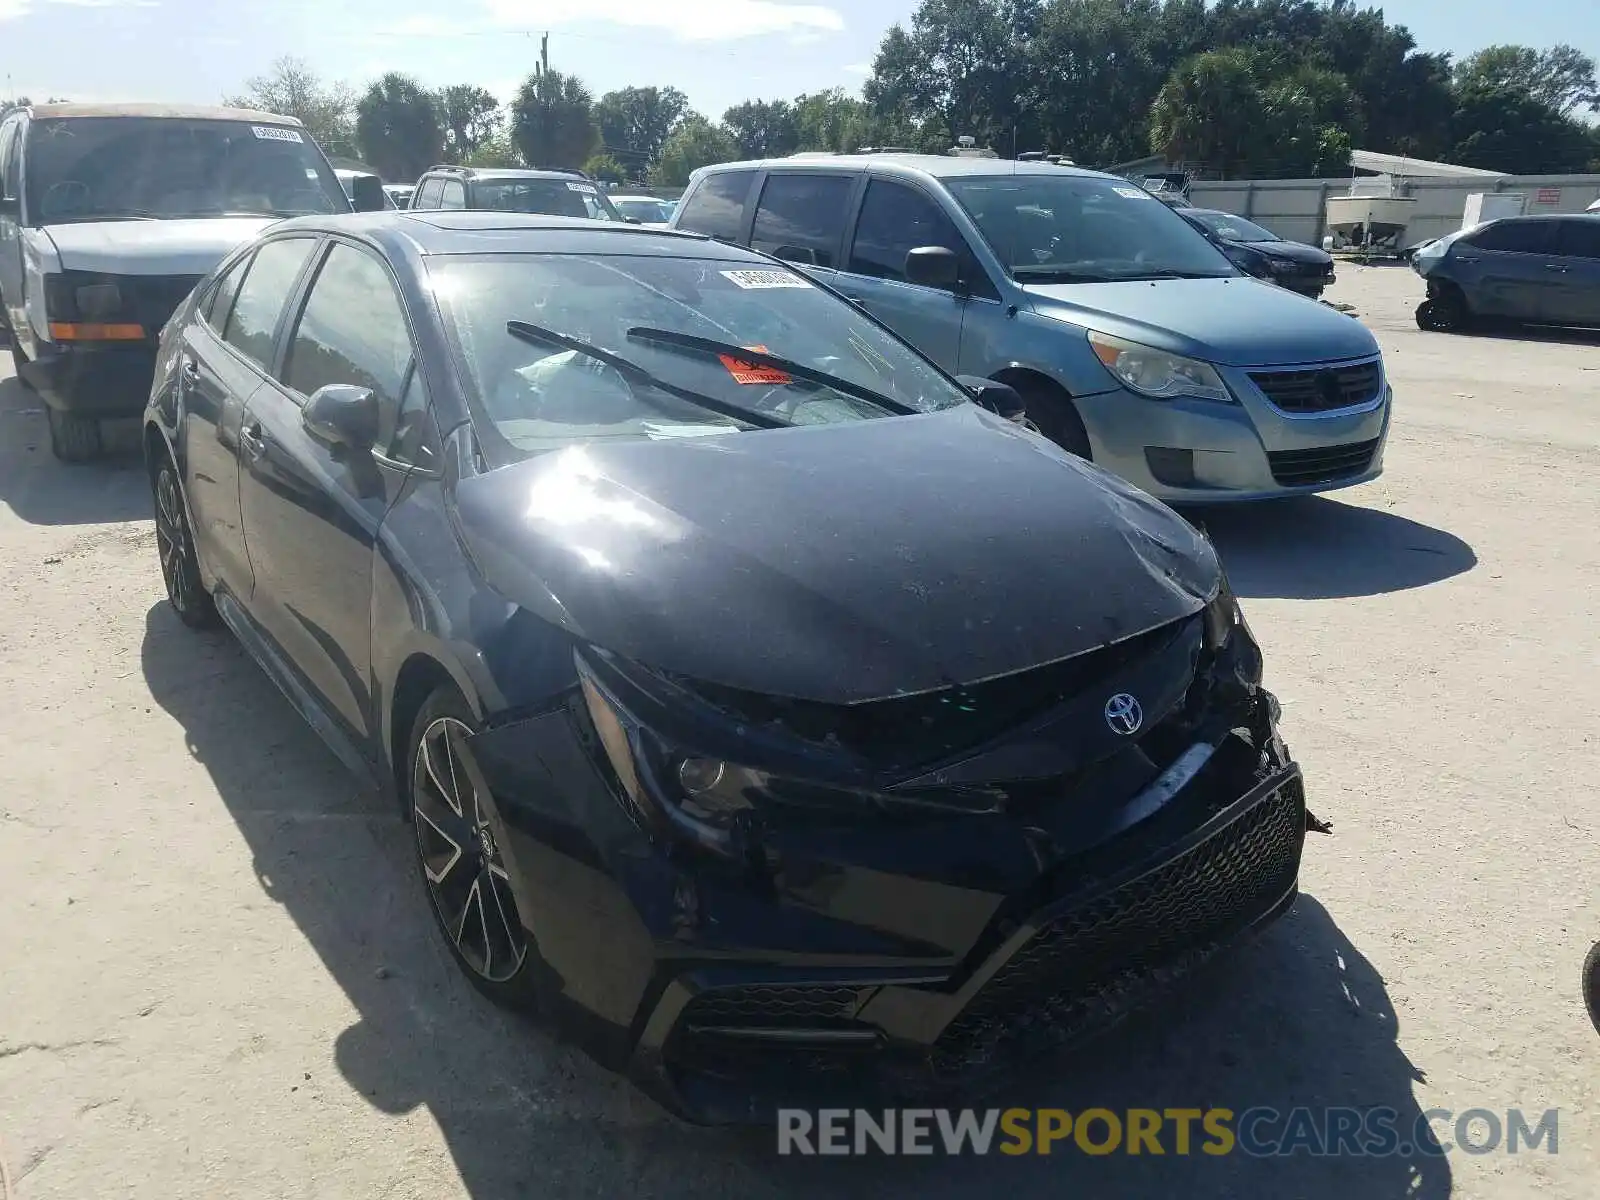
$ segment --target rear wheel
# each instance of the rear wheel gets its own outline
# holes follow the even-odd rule
[[[52,407],[47,410],[52,452],[61,462],[80,463],[94,460],[101,455],[103,448],[100,422],[96,419],[62,412]]]
[[[451,687],[440,687],[425,702],[414,723],[409,742],[408,779],[419,867],[435,919],[455,962],[475,987],[496,1003],[525,1010],[534,1006],[527,937],[510,884],[504,828],[466,742],[476,730],[476,721],[464,699]]]
[[[1082,421],[1071,399],[1063,389],[1038,380],[1024,380],[1020,382],[1010,381],[1024,400],[1027,416],[1044,436],[1075,455],[1086,460],[1092,460],[1092,450]]]
[[[177,472],[170,458],[164,458],[153,481],[156,538],[160,567],[170,603],[182,622],[192,628],[205,628],[216,625],[218,616],[212,597],[206,590],[202,580]]]
[[[1586,1007],[1591,1021],[1596,1030],[1600,1032],[1600,942],[1590,947],[1583,967],[1583,994]]]

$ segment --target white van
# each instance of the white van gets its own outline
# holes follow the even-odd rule
[[[384,207],[377,177],[361,188],[353,205],[315,141],[294,118],[247,110],[204,106],[48,104],[13,110],[0,123],[0,317],[9,331],[17,374],[46,401],[53,453],[65,461],[82,461],[100,454],[102,419],[140,415],[148,399],[159,331],[190,290],[228,251],[280,217]]]

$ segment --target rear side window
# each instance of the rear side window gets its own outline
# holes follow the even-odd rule
[[[708,235],[722,241],[737,241],[742,233],[744,205],[756,172],[745,170],[721,172],[707,177],[688,200],[678,218],[678,228]]]
[[[1561,222],[1558,241],[1558,250],[1560,254],[1571,257],[1600,260],[1600,219],[1588,218]]]
[[[444,209],[464,209],[466,205],[465,187],[460,181],[448,180],[443,185],[440,207]]]
[[[769,174],[756,210],[751,239],[752,247],[791,261],[828,268],[837,267],[836,254],[845,221],[846,209],[854,180],[851,176],[804,174]]]
[[[417,209],[433,209],[439,207],[440,199],[442,193],[443,181],[437,177],[426,180],[418,189],[414,195],[411,207]]]
[[[1469,244],[1483,250],[1505,252],[1539,253],[1552,251],[1555,231],[1553,223],[1546,221],[1505,221],[1493,225],[1463,240]]]
[[[250,259],[246,256],[230,268],[212,289],[203,306],[203,312],[206,322],[218,333],[222,332]]]
[[[265,369],[271,361],[275,330],[289,295],[315,243],[311,238],[287,238],[265,243],[257,252],[246,273],[224,328],[224,340]]]

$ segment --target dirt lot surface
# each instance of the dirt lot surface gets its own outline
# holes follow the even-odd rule
[[[1290,916],[1135,1024],[1017,1085],[1014,1104],[1070,1107],[1392,1106],[1407,1121],[1424,1109],[1559,1110],[1559,1153],[1338,1158],[1087,1157],[1069,1148],[1029,1159],[777,1160],[771,1135],[686,1129],[578,1053],[479,1001],[434,942],[402,827],[385,804],[359,790],[229,637],[183,630],[162,601],[145,480],[135,460],[69,469],[51,459],[40,405],[11,378],[0,382],[0,681],[10,733],[0,763],[0,1146],[18,1197],[456,1197],[919,1195],[1274,1197],[1593,1197],[1600,1194],[1600,1043],[1578,1000],[1578,964],[1600,929],[1600,537],[1600,340],[1534,335],[1464,338],[1419,333],[1410,317],[1421,288],[1407,270],[1345,266],[1332,298],[1353,305],[1381,337],[1398,398],[1384,479],[1348,493],[1208,516],[1259,637],[1316,810],[1336,832],[1309,840],[1301,898]]]

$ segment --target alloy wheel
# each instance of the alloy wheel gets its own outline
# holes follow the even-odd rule
[[[458,718],[442,716],[429,723],[418,742],[412,776],[414,822],[422,868],[439,919],[463,963],[486,982],[503,983],[517,974],[527,956],[526,940],[511,889],[492,809],[471,770],[464,742],[473,731]]]
[[[207,624],[211,619],[210,599],[201,584],[184,506],[173,468],[165,463],[158,472],[155,488],[155,532],[161,572],[170,602],[182,620],[192,625]]]

